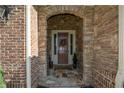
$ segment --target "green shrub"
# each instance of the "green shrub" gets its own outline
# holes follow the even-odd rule
[[[1,66],[0,67],[0,88],[6,88],[6,84],[5,83],[3,70]]]

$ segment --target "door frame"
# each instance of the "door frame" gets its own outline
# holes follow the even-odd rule
[[[76,42],[76,37],[75,30],[52,30],[51,36],[52,34],[51,38],[52,37],[51,47],[52,46],[51,50],[52,48],[51,52],[51,56],[53,63],[53,64],[58,65],[68,65],[73,64],[72,57],[74,56],[70,54],[70,34],[73,34],[73,52],[74,54],[76,48],[76,44],[75,40]],[[59,64],[58,61],[58,52],[57,50],[56,52],[56,56],[54,53],[54,34],[56,34],[56,47],[58,51],[58,31],[59,32],[68,32],[68,64]]]

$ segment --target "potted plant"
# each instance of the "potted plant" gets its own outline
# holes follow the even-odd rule
[[[3,70],[1,66],[0,67],[0,88],[6,88],[6,84],[5,83]]]
[[[77,61],[78,61],[76,53],[74,53],[73,58],[73,68],[75,68],[76,70],[77,66]]]
[[[52,62],[51,57],[50,54],[48,60],[49,58],[49,68],[53,68],[53,60]]]

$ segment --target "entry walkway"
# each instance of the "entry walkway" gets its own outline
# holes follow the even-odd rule
[[[83,84],[81,74],[80,76],[76,70],[60,69],[54,71],[53,69],[50,69],[48,73],[50,74],[47,76],[47,77],[43,79],[42,83],[40,85],[42,86],[54,88],[60,87],[61,88],[73,88],[71,87],[80,88]]]

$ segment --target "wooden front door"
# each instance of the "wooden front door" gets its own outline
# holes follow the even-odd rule
[[[59,32],[58,35],[58,63],[61,64],[68,64],[68,32]]]

